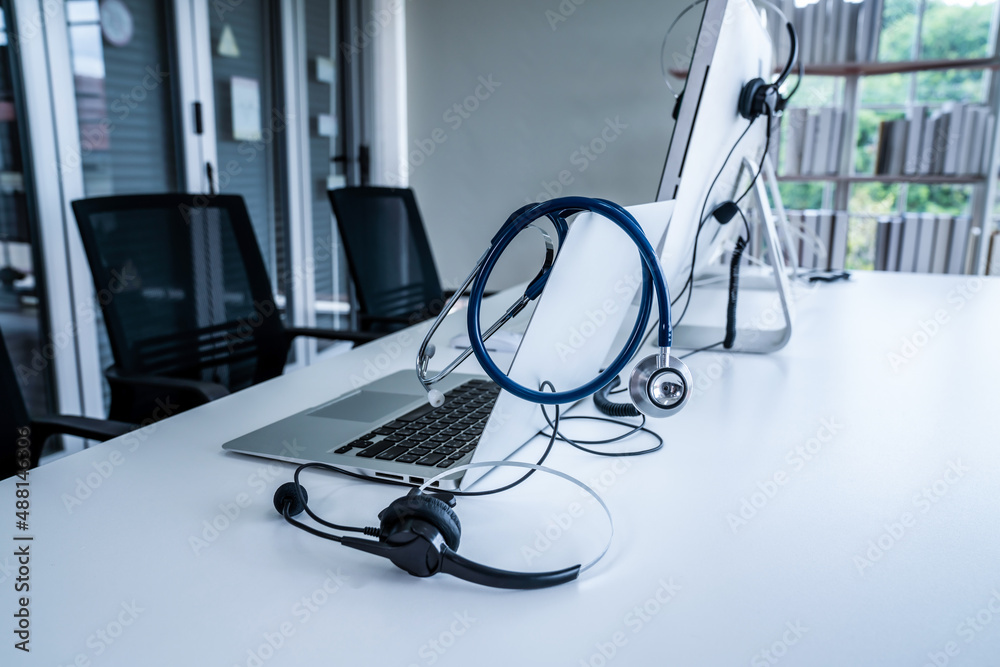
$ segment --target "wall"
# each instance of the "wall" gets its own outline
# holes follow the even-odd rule
[[[662,79],[659,61],[662,40],[672,20],[687,3],[682,0],[542,0],[417,0],[406,5],[409,184],[415,190],[443,281],[450,288],[463,278],[507,215],[526,202],[570,194],[604,197],[625,205],[654,201],[672,128],[673,98]],[[540,251],[531,251],[502,263],[489,286],[491,290],[530,278],[537,269]],[[673,32],[669,45],[684,44],[686,37]]]

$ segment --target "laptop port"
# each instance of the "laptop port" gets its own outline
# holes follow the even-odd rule
[[[409,480],[410,483],[422,485],[424,483],[424,479],[419,477],[411,476],[410,475]]]
[[[375,472],[375,476],[378,477],[400,481],[404,481],[404,477],[397,475],[379,472]]]

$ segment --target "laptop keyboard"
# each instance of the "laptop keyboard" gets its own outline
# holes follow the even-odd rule
[[[363,458],[390,460],[430,467],[445,468],[467,462],[482,433],[500,390],[492,381],[476,379],[469,381],[446,393],[444,406],[436,408],[426,404],[391,422],[371,431],[354,441],[335,450],[336,454],[350,454]]]

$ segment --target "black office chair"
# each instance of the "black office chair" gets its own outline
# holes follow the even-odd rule
[[[289,327],[283,325],[243,198],[232,195],[155,194],[97,198],[75,201],[73,205],[104,317],[115,362],[105,373],[111,389],[110,418],[136,423],[193,407],[282,374],[292,340],[299,335],[356,342],[372,340],[375,335]]]
[[[63,416],[30,417],[2,333],[0,333],[0,400],[4,408],[0,411],[0,479],[5,479],[17,473],[21,468],[20,462],[25,456],[28,468],[37,467],[41,451],[48,437],[59,433],[103,441],[125,434],[135,426],[129,424],[83,417]],[[20,447],[19,441],[29,443],[26,448]]]
[[[350,187],[332,190],[328,193],[346,253],[348,265],[359,304],[359,323],[361,331],[386,333],[435,316],[445,304],[446,295],[442,288],[413,192],[409,189],[377,187]]]

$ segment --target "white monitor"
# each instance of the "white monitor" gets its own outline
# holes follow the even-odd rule
[[[749,157],[754,166],[759,165],[766,136],[767,117],[759,117],[731,156],[711,193],[709,189],[729,153],[749,122],[738,114],[738,101],[743,86],[755,77],[773,81],[772,44],[758,8],[749,0],[705,0],[704,12],[693,52],[685,87],[678,103],[675,124],[656,201],[675,200],[674,211],[663,240],[658,248],[665,274],[673,294],[679,293],[690,271],[692,254],[702,209],[708,214],[719,204],[732,198],[743,157]],[[721,241],[730,235],[721,232],[717,222],[712,218],[706,225],[699,240],[695,276],[699,275],[721,253]]]

